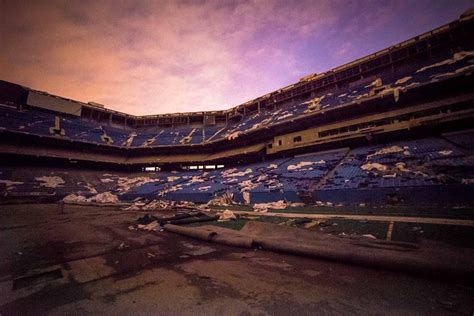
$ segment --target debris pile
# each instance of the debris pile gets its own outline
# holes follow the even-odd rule
[[[370,159],[371,157],[388,154],[403,152],[405,150],[399,146],[392,146],[390,147],[383,148],[377,151],[373,154],[369,155],[367,155],[367,159]]]
[[[374,169],[380,171],[385,171],[387,170],[387,166],[384,165],[379,163],[366,163],[360,167],[362,170],[371,171]]]
[[[122,208],[125,210],[135,211],[142,210],[149,211],[162,210],[185,209],[191,209],[196,207],[195,203],[186,201],[175,201],[157,199],[149,201],[150,202],[138,200],[128,207]]]
[[[258,203],[253,205],[253,208],[255,212],[267,212],[269,208],[270,209],[284,209],[288,206],[286,202],[282,200],[279,200],[279,201],[267,203]]]
[[[100,193],[88,199],[88,201],[92,202],[101,203],[118,203],[119,201],[118,197],[110,192],[103,192],[105,193]]]
[[[40,185],[41,186],[49,188],[54,188],[62,186],[65,182],[61,177],[57,176],[45,176],[41,177],[38,177],[34,179],[41,182]]]
[[[234,220],[237,218],[235,214],[231,211],[226,209],[220,215],[218,221],[221,222],[225,221]]]
[[[215,197],[208,202],[207,205],[224,206],[230,205],[233,204],[233,193],[231,192],[227,192],[227,191],[222,194],[223,195],[217,196]]]
[[[89,203],[91,202],[107,204],[115,204],[120,202],[118,198],[119,197],[115,195],[110,192],[104,192],[95,195],[89,198],[87,198],[83,196],[74,194],[70,194],[63,198],[63,201],[67,203]]]
[[[289,171],[299,170],[299,169],[307,166],[311,166],[315,164],[323,164],[327,163],[323,160],[319,160],[321,161],[311,162],[304,161],[299,163],[295,165],[289,165],[287,168],[288,172]]]
[[[87,202],[87,198],[83,196],[74,194],[70,194],[63,198],[63,201],[66,203],[83,203]]]
[[[242,133],[242,131],[236,131],[226,135],[225,137],[227,140],[231,140],[235,139],[241,135]]]
[[[227,178],[242,177],[248,174],[250,174],[252,173],[252,169],[250,168],[248,168],[244,171],[240,171],[239,173],[237,168],[232,168],[227,170],[226,170],[221,173],[222,177]]]
[[[122,193],[123,193],[127,192],[136,187],[138,187],[151,182],[156,182],[160,180],[158,179],[154,179],[147,177],[136,177],[132,178],[124,177],[119,177],[117,180],[118,191]],[[104,180],[106,179],[102,179],[102,181]]]

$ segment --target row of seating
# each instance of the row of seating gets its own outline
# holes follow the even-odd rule
[[[0,168],[0,193],[6,196],[22,192],[39,192],[55,194],[59,197],[66,194],[78,192],[83,195],[92,195],[98,192],[110,191],[126,201],[138,198],[184,200],[204,203],[225,193],[232,194],[235,201],[247,203],[270,202],[276,199],[284,199],[294,202],[301,201],[302,196],[322,197],[329,200],[341,196],[341,192],[355,200],[357,196],[354,192],[374,191],[374,200],[378,192],[409,192],[415,188],[432,188],[460,186],[472,186],[474,182],[474,146],[464,141],[473,134],[471,130],[463,133],[449,134],[442,137],[394,142],[357,148],[351,150],[347,148],[239,166],[213,170],[185,170],[181,171],[132,174],[67,171],[54,170],[46,174],[41,170],[31,170],[23,171],[12,168]],[[370,194],[360,194],[369,198]]]

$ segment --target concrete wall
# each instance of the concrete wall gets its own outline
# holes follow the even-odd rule
[[[82,104],[74,101],[40,93],[35,91],[29,91],[27,101],[28,105],[42,108],[50,110],[69,114],[79,116],[81,115]]]

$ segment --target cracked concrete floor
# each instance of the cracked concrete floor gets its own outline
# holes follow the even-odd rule
[[[474,312],[473,289],[464,285],[424,279],[391,272],[373,270],[325,261],[231,247],[202,242],[165,232],[129,231],[128,226],[144,213],[122,211],[116,208],[66,205],[64,214],[59,214],[56,205],[48,204],[24,205],[0,205],[0,315],[112,314],[117,315],[143,314],[184,315],[239,315],[270,314],[274,315],[339,314],[470,314]]]

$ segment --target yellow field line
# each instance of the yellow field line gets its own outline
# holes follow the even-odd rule
[[[237,214],[256,216],[265,216],[289,218],[298,218],[321,219],[341,219],[374,221],[391,222],[416,223],[425,224],[453,225],[462,226],[469,226],[474,227],[474,220],[449,219],[445,218],[412,217],[400,216],[384,216],[362,215],[338,214],[314,214],[292,213],[281,213],[267,212],[263,213],[259,212],[239,211],[232,211]]]

